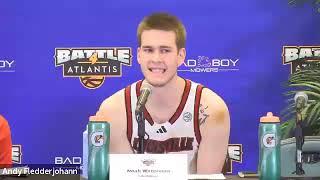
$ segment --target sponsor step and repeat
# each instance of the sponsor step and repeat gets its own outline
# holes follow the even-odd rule
[[[90,117],[96,114],[104,100],[125,87],[144,78],[137,60],[137,27],[142,18],[160,8],[158,3],[147,4],[143,7],[135,1],[128,1],[121,3],[94,5],[95,11],[88,10],[88,5],[71,0],[65,2],[63,7],[58,3],[49,2],[43,3],[30,2],[22,4],[10,0],[6,11],[0,10],[0,16],[6,17],[3,22],[4,27],[12,27],[10,23],[15,23],[12,30],[0,31],[0,39],[4,42],[0,47],[0,78],[1,82],[0,105],[0,113],[8,122],[11,129],[12,145],[12,162],[17,168],[2,169],[1,174],[13,173],[22,175],[29,174],[44,174],[55,176],[63,174],[70,175],[79,175],[83,167],[83,133],[86,129]],[[228,150],[223,172],[227,174],[235,174],[240,171],[257,171],[259,160],[259,145],[258,134],[259,118],[269,112],[279,116],[282,124],[291,119],[281,118],[281,113],[286,106],[287,98],[287,87],[283,86],[295,72],[311,68],[320,68],[320,46],[314,45],[318,43],[317,28],[301,26],[301,22],[314,25],[314,21],[320,14],[302,9],[290,9],[286,3],[274,1],[267,7],[259,1],[253,1],[249,3],[235,2],[226,16],[226,9],[220,6],[230,7],[228,3],[208,1],[192,5],[188,1],[179,9],[168,3],[168,10],[179,17],[187,28],[186,59],[177,69],[179,76],[201,84],[217,93],[228,105],[231,127]],[[179,148],[187,148],[192,139],[184,138],[173,138],[155,145],[166,143],[178,144]],[[271,135],[264,137],[265,146],[274,146],[275,141]],[[182,121],[188,122],[192,120],[192,112],[185,112]],[[169,130],[160,125],[156,131],[160,136]],[[10,6],[22,8],[14,11],[10,11]],[[288,130],[288,138],[294,136]],[[119,7],[124,7],[124,11],[120,11]],[[38,11],[29,11],[35,7]],[[137,148],[137,139],[133,148]],[[294,21],[297,17],[302,21]],[[283,23],[277,23],[278,18]]]
[[[107,47],[105,48],[87,48],[83,49],[79,48],[56,48],[54,57],[56,67],[62,67],[62,71],[63,77],[68,77],[79,78],[81,83],[85,88],[92,89],[96,89],[102,86],[105,78],[108,77],[122,77],[122,65],[128,66],[132,66],[132,59],[131,48],[127,47]],[[320,67],[320,46],[283,46],[282,60],[284,65],[291,64],[291,73],[313,66]],[[11,173],[20,174],[22,175],[27,173],[32,174],[49,174],[53,176],[59,174],[79,174],[82,164],[82,157],[78,156],[73,157],[63,156],[56,156],[51,163],[58,166],[47,167],[45,168],[36,167],[32,169],[29,167],[25,167],[14,169],[5,169],[1,172],[2,174]],[[198,56],[198,59],[187,59],[178,70],[182,72],[201,73],[223,72],[230,71],[239,71],[239,59],[216,59],[205,56]],[[242,144],[229,144],[228,151],[228,157],[226,160],[225,173],[233,173],[233,162],[242,163],[243,155],[243,151]],[[22,164],[22,145],[13,145],[12,150],[12,159],[14,164]],[[15,72],[14,65],[15,60],[0,60],[0,72],[6,73]],[[275,142],[272,137],[266,136],[263,143],[267,146],[272,146]],[[77,165],[70,169],[63,169],[62,165]]]

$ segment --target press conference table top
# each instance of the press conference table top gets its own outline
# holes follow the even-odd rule
[[[0,175],[0,180],[34,180],[52,180],[50,179],[55,180],[88,180],[84,178],[79,178],[81,177],[76,175],[60,176],[56,176],[40,175],[29,175],[31,176],[23,177],[1,177]],[[239,176],[235,176],[236,175],[232,176],[226,176],[225,175],[226,179],[235,180],[258,180],[258,178],[240,178]]]
[[[10,177],[0,176],[0,180],[24,180],[22,179],[31,180],[52,180],[87,180],[83,178],[82,177],[81,179],[79,175],[67,175],[69,176],[63,175],[52,176],[48,175],[29,175],[31,176],[23,177]],[[258,180],[258,178],[240,178],[239,176],[233,175],[225,175],[226,179],[231,180]],[[295,179],[304,179],[308,180],[319,179],[319,177],[315,178],[309,178],[303,177],[305,178],[281,178],[286,180]]]

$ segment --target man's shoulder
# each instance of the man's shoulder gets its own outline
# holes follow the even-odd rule
[[[134,84],[138,82],[138,81],[128,85],[122,89],[118,91],[104,100],[101,105],[100,108],[100,109],[105,107],[112,108],[116,108],[116,109],[120,107],[121,108],[123,108],[125,105],[125,92],[126,88],[130,87]]]
[[[203,88],[200,103],[205,107],[203,108],[208,107],[208,113],[213,115],[217,117],[217,116],[221,118],[229,114],[229,111],[226,103],[223,99],[222,97],[212,90],[208,88]]]
[[[202,90],[201,96],[202,96],[204,100],[210,100],[208,101],[214,100],[219,101],[223,101],[222,97],[215,92],[211,89],[207,87],[204,87]]]
[[[121,89],[109,97],[104,100],[101,104],[98,111],[97,111],[95,116],[91,117],[90,118],[91,122],[92,120],[99,121],[107,121],[112,124],[117,124],[123,122],[116,119],[122,119],[126,117],[125,115],[126,109],[125,111],[124,93],[124,89]]]
[[[198,88],[200,86],[202,88],[201,93],[201,99],[200,103],[213,102],[221,104],[224,104],[224,102],[223,98],[211,89],[210,88],[206,86],[201,83],[190,80],[188,80],[192,83],[196,84]]]
[[[120,113],[124,112],[126,107],[125,100],[125,92],[126,88],[131,87],[135,82],[133,83],[128,85],[110,96],[104,100],[103,101],[100,106],[99,111],[103,111],[104,112],[106,111],[110,113],[111,112],[115,112]]]
[[[124,99],[125,101],[124,97],[125,93],[124,94],[125,88],[123,88],[104,100],[101,105],[100,107],[100,111],[101,110],[109,109],[114,111],[123,108],[125,104]]]

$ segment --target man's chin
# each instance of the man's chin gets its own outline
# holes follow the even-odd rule
[[[154,87],[163,87],[170,83],[174,78],[176,76],[169,76],[171,77],[157,78],[146,78],[147,82]]]
[[[164,80],[160,81],[150,80],[147,79],[147,82],[154,87],[162,87],[166,85],[167,83],[167,81],[162,81]]]
[[[150,82],[148,83],[154,87],[162,87],[166,85],[166,83],[164,82]]]

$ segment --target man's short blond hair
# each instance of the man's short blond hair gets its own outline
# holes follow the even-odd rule
[[[186,31],[184,26],[180,20],[176,17],[167,13],[155,13],[145,17],[140,23],[137,30],[138,45],[141,46],[141,36],[143,31],[146,30],[156,29],[157,30],[174,31],[174,32],[176,36],[176,43],[178,50],[182,48],[185,48],[186,40]]]

